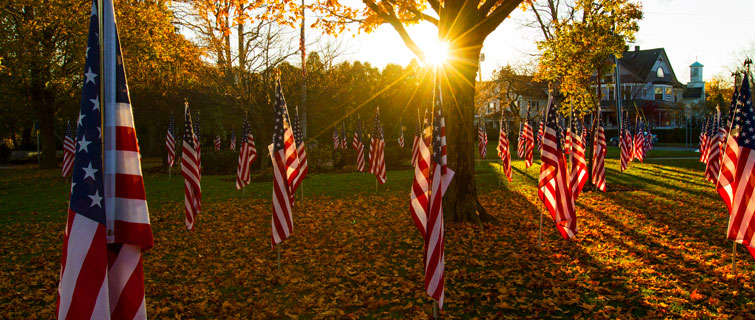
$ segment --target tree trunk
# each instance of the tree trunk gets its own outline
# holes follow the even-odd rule
[[[38,85],[30,90],[30,101],[34,108],[39,122],[39,136],[41,148],[40,168],[56,168],[58,165],[56,157],[56,142],[54,121],[56,111],[54,95],[41,85]]]
[[[485,212],[477,198],[475,175],[475,144],[476,132],[474,124],[475,105],[474,107],[475,81],[477,69],[476,64],[482,45],[482,40],[460,43],[456,48],[451,48],[451,55],[455,57],[445,66],[446,69],[442,78],[443,106],[448,133],[447,139],[448,167],[455,171],[455,175],[445,195],[444,203],[444,214],[450,221],[459,222],[473,222],[479,224],[483,222],[492,222],[496,219]]]

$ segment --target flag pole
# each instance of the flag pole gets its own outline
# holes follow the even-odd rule
[[[732,272],[735,276],[736,274],[736,259],[737,243],[735,240],[733,243],[733,247],[732,266]]]
[[[437,301],[434,301],[433,308],[433,317],[434,319],[438,319],[438,305]]]

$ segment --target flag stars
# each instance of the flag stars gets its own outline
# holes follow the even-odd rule
[[[93,110],[99,110],[100,107],[99,96],[96,96],[95,99],[89,99],[89,101],[93,103]]]
[[[92,165],[91,161],[88,166],[89,167],[83,168],[81,169],[85,171],[85,175],[84,178],[81,180],[86,180],[88,176],[92,178],[92,180],[96,180],[94,174],[99,171],[98,170],[93,168]]]
[[[101,203],[101,202],[103,198],[97,193],[100,191],[96,190],[94,195],[90,195],[88,196],[92,201],[90,207],[98,206],[98,207],[102,208]]]
[[[82,121],[85,117],[85,115],[80,113],[79,116],[78,122],[78,126],[81,127],[82,125]]]
[[[91,142],[92,141],[87,141],[83,135],[82,134],[82,139],[78,141],[79,150],[77,151],[82,151],[82,150],[88,153],[88,146]]]
[[[92,72],[91,67],[88,67],[88,71],[85,74],[86,79],[85,84],[90,82],[95,83],[95,77],[97,77],[97,74]]]

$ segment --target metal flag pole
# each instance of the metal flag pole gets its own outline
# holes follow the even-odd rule
[[[433,306],[433,317],[434,319],[438,319],[438,305],[437,301],[434,301]]]
[[[276,247],[277,255],[277,263],[278,271],[280,271],[281,264],[280,261],[280,247],[282,244],[283,243],[279,243]]]

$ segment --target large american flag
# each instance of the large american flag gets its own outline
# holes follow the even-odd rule
[[[296,190],[302,182],[306,175],[308,171],[308,165],[305,145],[304,142],[303,131],[300,122],[298,110],[298,107],[296,107],[296,111],[294,115],[293,122],[293,131],[296,144],[297,148],[298,164],[298,173],[294,180],[292,192]],[[345,135],[344,140],[345,142]]]
[[[572,190],[573,198],[575,202],[588,178],[587,165],[585,158],[585,143],[582,132],[586,129],[581,126],[581,121],[575,121],[574,117],[575,115],[572,111],[572,122],[574,125],[571,129],[571,137],[572,156],[571,167],[571,180],[570,182]]]
[[[634,153],[633,157],[637,159],[641,162],[644,162],[644,144],[645,146],[644,137],[644,128],[642,119],[638,118],[636,124],[636,131],[634,137],[634,145],[633,147]]]
[[[533,154],[535,146],[534,136],[532,128],[530,124],[529,110],[528,108],[527,116],[524,125],[523,130],[523,134],[525,146],[524,150],[525,168],[531,167],[533,163]]]
[[[541,157],[541,168],[538,186],[538,195],[552,217],[559,231],[564,238],[568,239],[576,235],[577,229],[574,201],[568,175],[566,159],[563,153],[561,143],[561,132],[558,127],[557,120],[556,108],[551,98],[545,115],[546,119]]]
[[[419,143],[421,139],[420,134],[421,136],[420,129],[420,121],[419,114],[418,112],[417,118],[413,143],[411,161],[412,167],[416,167],[417,158],[419,154]]]
[[[506,123],[502,113],[499,126],[500,128],[499,141],[497,149],[499,158],[501,158],[502,162],[503,171],[509,182],[511,182],[512,175],[511,172],[511,159],[509,147],[509,143],[507,135],[508,129],[508,124]]]
[[[352,144],[353,148],[357,151],[357,170],[360,172],[364,172],[365,168],[364,152],[364,148],[362,130],[361,118],[358,118],[355,132],[354,137]]]
[[[245,117],[243,125],[240,150],[236,178],[236,189],[238,190],[244,187],[250,183],[251,171],[251,164],[255,161],[257,154],[254,144],[254,140],[248,120]]]
[[[286,239],[293,233],[293,226],[292,209],[294,180],[298,174],[298,158],[294,133],[288,121],[286,104],[279,77],[276,81],[276,91],[274,113],[273,143],[268,146],[272,162],[272,167],[274,175],[272,198],[272,218],[271,225],[272,229],[271,242],[272,247]]]
[[[444,300],[444,282],[445,278],[444,265],[445,261],[444,254],[444,228],[442,199],[454,175],[453,171],[447,167],[446,131],[442,108],[442,98],[439,82],[437,90],[436,108],[433,119],[432,152],[432,161],[430,167],[430,192],[428,201],[427,222],[427,227],[425,241],[425,287],[427,294],[437,301],[440,309],[442,309]]]
[[[730,129],[727,133],[726,141],[722,150],[722,158],[720,172],[718,178],[716,187],[717,191],[726,205],[729,212],[731,212],[731,206],[733,199],[733,187],[734,177],[739,150],[735,136],[730,133],[740,109],[738,101],[739,91],[735,86],[729,111],[728,118],[728,126]]]
[[[606,191],[605,176],[605,159],[607,148],[604,129],[599,115],[597,130],[595,132],[593,142],[593,149],[592,178],[592,182],[599,190],[604,192]],[[596,114],[601,115],[600,111]]]
[[[379,117],[379,110],[377,108],[375,118],[373,135],[371,136],[370,155],[370,173],[374,174],[380,184],[384,184],[386,180],[386,171],[384,153],[385,142],[383,129]]]
[[[485,135],[484,121],[482,117],[482,116],[479,117],[478,128],[478,152],[481,159],[485,159],[487,151],[486,150],[486,145],[487,143]]]
[[[713,124],[710,128],[710,138],[708,152],[708,161],[706,164],[705,178],[709,181],[715,183],[717,182],[720,169],[721,159],[721,146],[726,133],[725,130],[721,124],[721,117],[720,108],[717,107],[716,113],[713,119]]]
[[[170,170],[174,163],[176,154],[175,153],[175,122],[173,113],[171,112],[170,118],[169,120],[169,124],[166,136],[166,144],[168,168]]]
[[[733,182],[733,198],[728,227],[728,239],[745,245],[753,256],[755,256],[755,220],[753,216],[755,208],[752,204],[755,199],[753,195],[755,179],[755,117],[753,110],[751,95],[747,74],[745,74],[738,100],[739,110],[736,115],[731,131],[736,138],[738,154]]]
[[[416,161],[414,177],[410,194],[410,212],[415,225],[422,236],[425,240],[427,225],[427,212],[429,203],[430,189],[430,176],[432,136],[430,130],[428,130],[429,124],[426,120],[423,127],[417,132],[421,132],[422,136],[417,142],[418,154]]]
[[[632,142],[631,135],[628,128],[628,122],[625,116],[622,120],[622,127],[620,131],[620,171],[624,171],[627,170],[632,154]]]
[[[63,148],[64,152],[63,157],[62,176],[64,177],[68,176],[71,172],[73,165],[75,153],[75,144],[73,134],[71,130],[70,120],[67,124],[66,130],[63,143]]]
[[[58,290],[57,315],[59,319],[75,319],[146,318],[142,251],[154,246],[141,169],[138,146],[115,21],[112,1],[105,0],[102,9],[104,56],[100,56],[98,36],[99,25],[96,5],[92,7],[85,71],[85,77],[80,105],[79,127],[77,131],[77,146],[74,163],[69,206],[62,253],[60,279]],[[100,71],[100,58],[105,69]],[[99,95],[102,86],[104,96]]]
[[[197,138],[193,129],[192,131],[193,124],[188,103],[185,103],[185,119],[182,152],[181,171],[185,181],[185,223],[188,230],[192,231],[195,229],[196,219],[201,210],[201,181],[199,151]]]
[[[401,148],[405,147],[404,146],[404,141],[403,126],[401,122],[400,123],[400,135],[398,139],[398,143]]]

